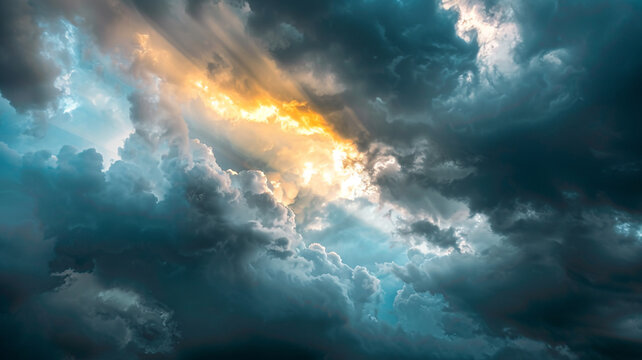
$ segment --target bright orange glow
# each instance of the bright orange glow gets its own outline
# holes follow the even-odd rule
[[[216,91],[210,90],[210,85],[205,85],[201,79],[193,83],[200,91],[200,96],[217,114],[229,120],[238,121],[247,121],[261,123],[276,123],[285,131],[292,131],[302,135],[324,134],[335,140],[336,137],[330,129],[322,116],[312,111],[306,103],[294,100],[280,104],[275,100],[268,97],[253,102],[243,101],[235,101],[227,94],[218,89]]]
[[[350,199],[376,196],[365,166],[365,157],[352,141],[341,136],[325,118],[310,107],[296,80],[280,70],[267,52],[248,38],[241,42],[234,39],[246,36],[241,22],[224,4],[219,3],[221,13],[230,15],[219,19],[202,22],[213,33],[212,44],[220,55],[221,64],[215,72],[206,72],[200,58],[186,56],[158,34],[137,34],[132,69],[146,79],[150,88],[155,88],[181,106],[204,130],[214,132],[242,154],[241,158],[256,161],[265,173],[275,197],[286,204],[292,204],[303,194],[309,194],[330,200],[339,198]],[[241,67],[224,59],[244,59]],[[247,169],[258,167],[252,164]]]
[[[245,125],[255,123],[265,126],[256,132],[265,136],[275,136],[284,141],[291,139],[288,147],[278,153],[278,156],[289,160],[281,162],[277,159],[264,159],[281,174],[278,178],[269,173],[268,177],[277,197],[286,204],[294,200],[286,195],[279,196],[283,179],[289,175],[295,175],[295,184],[299,187],[306,188],[313,193],[330,198],[342,198],[353,199],[357,197],[372,195],[369,177],[363,164],[364,156],[353,143],[337,134],[321,115],[313,111],[305,102],[294,100],[282,102],[266,94],[251,99],[220,88],[212,81],[199,79],[192,82],[198,96],[213,112],[217,117],[234,124]]]

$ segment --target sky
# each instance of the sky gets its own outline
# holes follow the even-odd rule
[[[642,129],[642,2],[633,0],[0,0],[0,352],[13,359],[642,359]]]

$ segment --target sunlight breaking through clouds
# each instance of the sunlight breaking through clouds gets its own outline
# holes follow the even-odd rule
[[[0,353],[10,359],[188,359],[221,358],[372,359],[641,359],[640,333],[642,254],[642,206],[639,95],[642,91],[642,2],[631,0],[560,1],[490,0],[316,0],[188,0],[166,1],[0,0],[0,329]]]

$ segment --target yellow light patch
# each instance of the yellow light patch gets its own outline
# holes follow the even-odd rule
[[[295,175],[295,186],[307,188],[316,194],[332,198],[344,198],[353,199],[360,196],[368,196],[371,188],[368,174],[363,164],[364,156],[360,153],[355,144],[337,134],[321,115],[313,111],[306,102],[295,100],[282,102],[266,94],[254,99],[248,99],[221,88],[211,81],[200,79],[193,81],[197,96],[210,108],[217,118],[234,123],[247,125],[253,123],[265,126],[254,133],[251,137],[277,137],[286,142],[277,156],[290,159],[290,164],[283,164],[268,158],[264,159],[286,178]],[[273,188],[280,187],[283,180],[271,179]],[[287,204],[294,199],[281,198]],[[263,149],[272,149],[269,145]]]
[[[245,159],[258,160],[267,176],[276,198],[286,204],[290,204],[303,194],[310,194],[328,199],[367,197],[376,196],[365,166],[365,157],[353,142],[337,133],[331,124],[308,104],[296,80],[280,70],[267,51],[254,43],[243,30],[242,24],[225,5],[219,5],[223,17],[217,21],[204,21],[201,25],[211,30],[213,46],[222,59],[243,59],[243,64],[225,63],[214,73],[204,70],[203,58],[179,51],[172,43],[150,29],[150,34],[137,34],[132,71],[141,72],[151,88],[155,87],[167,98],[192,114],[191,118],[199,122],[200,130],[214,132],[235,147]],[[240,42],[233,39],[245,38]],[[222,23],[227,27],[221,30]]]

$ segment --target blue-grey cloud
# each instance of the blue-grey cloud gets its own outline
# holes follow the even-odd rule
[[[312,224],[273,197],[266,176],[259,170],[224,171],[214,156],[216,150],[194,138],[176,103],[152,86],[132,82],[137,89],[123,92],[134,131],[119,148],[119,159],[106,168],[101,152],[59,144],[58,151],[20,151],[0,141],[0,349],[11,358],[251,358],[259,356],[291,358],[596,358],[641,358],[640,282],[642,209],[639,95],[642,91],[641,7],[638,1],[463,1],[460,9],[444,9],[438,1],[247,1],[229,1],[247,14],[245,31],[270,53],[282,69],[293,74],[316,109],[330,121],[339,133],[354,139],[368,157],[367,167],[382,203],[407,215],[393,234],[410,244],[406,259],[382,264],[387,247],[379,243],[359,252],[370,241],[383,242],[387,233],[359,228],[363,222],[334,205],[301,214],[326,217],[328,227],[312,230],[299,228]],[[70,0],[0,2],[0,93],[18,113],[46,123],[47,109],[55,108],[62,92],[55,84],[61,64],[46,57],[45,29],[55,32],[61,18],[79,29],[101,49],[108,52],[121,16],[131,10],[189,57],[203,56],[204,70],[214,73],[231,60],[203,50],[198,36],[191,36],[215,1],[158,2],[138,0],[91,4]],[[472,30],[469,39],[460,38],[456,27],[466,4],[478,4],[482,18],[514,28],[507,57],[496,63],[483,35]],[[482,218],[489,224],[488,239],[476,235],[472,224]],[[387,300],[396,323],[386,322],[378,311]],[[454,251],[439,256],[421,251],[425,246]],[[394,277],[403,285],[391,291],[384,276]],[[10,123],[24,118],[3,112],[1,122]],[[26,135],[12,130],[2,140]],[[354,252],[342,259],[337,249]]]
[[[34,4],[26,1],[1,1],[0,6],[0,51],[3,55],[0,58],[0,92],[18,111],[24,111],[43,108],[55,100],[60,91],[54,86],[54,82],[59,72],[55,65],[43,55],[43,28],[39,26]]]

